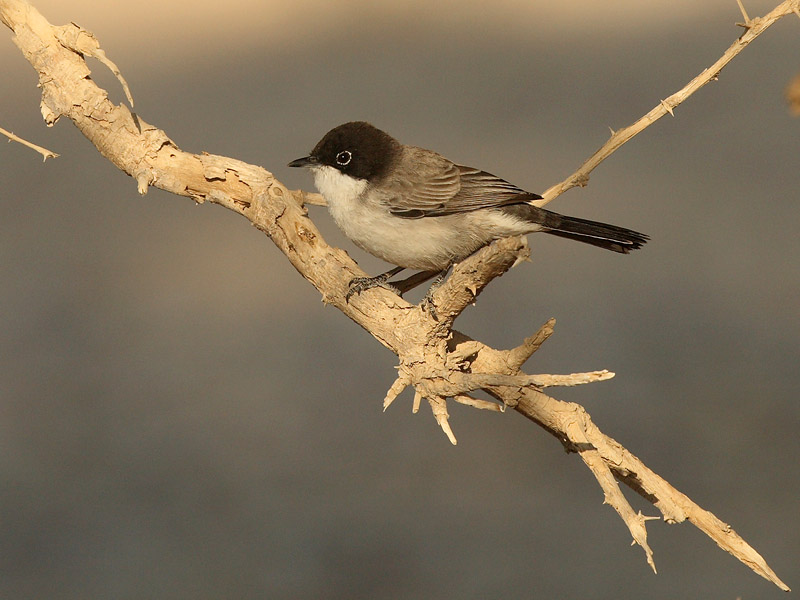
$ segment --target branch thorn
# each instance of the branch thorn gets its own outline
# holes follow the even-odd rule
[[[397,397],[410,383],[410,379],[406,373],[401,372],[393,384],[391,385],[383,402],[383,411],[385,412],[392,403]]]
[[[449,416],[446,405],[445,399],[437,396],[438,397],[429,397],[428,400],[432,410],[435,419],[453,445],[457,445],[457,441],[449,424]]]
[[[145,172],[140,172],[136,177],[138,193],[141,195],[146,195],[150,184],[150,180],[148,176]]]

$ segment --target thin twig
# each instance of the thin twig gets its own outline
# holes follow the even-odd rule
[[[517,347],[507,351],[507,361],[510,367],[518,370],[541,346],[553,333],[556,321],[554,317],[546,321],[535,334],[525,339],[521,345]]]
[[[0,127],[0,133],[8,137],[10,141],[15,141],[36,151],[43,155],[43,160],[45,161],[49,158],[55,158],[60,155],[35,144],[32,143]]]
[[[72,23],[59,27],[52,28],[56,37],[63,46],[75,52],[95,58],[110,70],[120,83],[131,108],[135,107],[134,102],[128,85],[120,70],[114,62],[108,58],[105,52],[100,46],[99,42],[92,33],[74,23]]]
[[[751,42],[779,19],[798,10],[797,0],[785,0],[761,19],[748,20],[748,30],[732,44],[715,63],[703,71],[680,90],[658,103],[652,110],[632,124],[617,131],[577,170],[563,181],[552,186],[544,192],[542,199],[533,203],[540,206],[544,206],[573,187],[587,185],[592,171],[619,148],[666,114],[673,114],[674,109],[706,84],[717,79],[723,68]]]
[[[749,27],[751,23],[751,20],[746,11],[744,6],[742,2],[742,0],[737,0],[737,3],[743,16],[744,20],[744,25],[745,27]]]

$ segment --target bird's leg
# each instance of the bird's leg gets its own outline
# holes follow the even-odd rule
[[[438,317],[433,299],[433,295],[438,288],[442,285],[451,269],[452,264],[445,269],[438,273],[420,304],[420,308],[428,311],[431,316],[434,320],[438,321]]]
[[[397,281],[392,284],[400,290],[402,294],[404,294],[419,285],[438,275],[441,271],[421,271],[403,280]]]
[[[360,294],[365,291],[375,287],[381,287],[402,296],[401,290],[393,285],[388,283],[388,279],[405,269],[402,267],[396,267],[376,277],[357,277],[351,280],[349,284],[349,288],[345,298],[348,303],[353,294]]]

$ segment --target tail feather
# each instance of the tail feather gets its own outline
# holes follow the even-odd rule
[[[517,216],[543,227],[545,232],[553,235],[578,241],[616,252],[628,254],[631,250],[639,249],[649,240],[649,236],[626,228],[599,222],[562,215],[542,208],[527,204],[505,207],[506,211],[511,208]]]

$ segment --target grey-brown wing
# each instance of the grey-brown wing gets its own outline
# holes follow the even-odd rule
[[[424,216],[430,212],[439,210],[448,205],[461,189],[460,171],[456,165],[437,153],[419,148],[406,146],[402,158],[395,163],[391,179],[383,182],[380,188],[390,212],[398,216],[409,218],[416,218]]]
[[[441,216],[525,202],[539,197],[487,172],[455,164],[436,153],[407,146],[405,156],[389,185],[384,187],[386,194],[385,200],[392,214],[406,218],[418,218],[426,216]]]
[[[523,203],[542,197],[537,194],[528,192],[511,183],[492,174],[478,169],[459,165],[461,188],[458,193],[450,202],[451,208],[450,212],[464,212],[486,208],[490,208]]]

